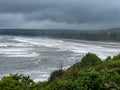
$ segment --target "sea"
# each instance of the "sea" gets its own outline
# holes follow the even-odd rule
[[[79,62],[84,55],[89,52],[97,54],[103,61],[107,56],[112,56],[119,54],[120,52],[120,43],[109,42],[102,42],[88,41],[69,39],[63,39],[43,37],[37,36],[38,37],[26,36],[20,36],[0,35],[0,78],[4,77],[2,76],[7,76],[11,74],[20,74],[29,75],[35,82],[42,81],[47,81],[51,73],[55,70],[60,69],[61,64],[63,67],[63,69],[67,69],[71,66],[77,62]]]

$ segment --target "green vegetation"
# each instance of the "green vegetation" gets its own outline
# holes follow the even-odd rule
[[[73,30],[72,30],[68,32],[69,31],[65,32],[60,33],[62,32],[60,32],[53,37],[61,38],[76,39],[84,40],[97,41],[108,41],[112,42],[110,41],[115,42],[120,42],[120,28],[110,28],[112,29],[102,30],[84,30],[86,31],[82,30],[84,31],[76,30],[77,31]]]
[[[89,54],[85,54],[87,55],[85,56],[81,59],[81,65],[84,67],[90,66],[94,66],[100,63],[101,61],[101,59],[96,55],[91,53],[87,53]]]
[[[32,90],[34,85],[36,84],[32,81],[34,80],[31,80],[29,76],[25,76],[16,74],[14,75],[12,75],[5,77],[4,76],[0,82],[0,90]]]
[[[66,70],[62,70],[62,68],[59,70],[54,71],[50,76],[49,80],[45,82],[40,82],[36,83],[32,80],[31,80],[29,76],[20,75],[18,74],[12,75],[5,77],[2,78],[2,80],[0,80],[0,90],[120,90],[120,54],[116,56],[112,57],[107,57],[103,62],[98,56],[94,55],[96,54],[88,53],[81,59],[81,61],[73,65],[69,68]]]
[[[74,39],[83,40],[98,41],[109,41],[116,42],[120,42],[120,28],[110,28],[112,29],[98,30],[71,30],[67,29],[69,30],[63,29],[53,29],[55,30],[51,29],[52,30],[47,29],[43,30],[45,29],[28,29],[30,30],[24,29],[0,29],[0,35],[18,35],[22,36],[20,35],[25,36],[39,36],[57,38],[61,38]]]

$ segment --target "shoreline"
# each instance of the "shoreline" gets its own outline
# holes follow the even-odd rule
[[[80,43],[84,43],[95,44],[100,45],[98,44],[102,45],[100,44],[105,45],[112,45],[119,46],[120,48],[120,42],[116,42],[108,41],[92,41],[88,40],[76,39],[62,38],[55,38],[57,39],[70,42],[72,41],[73,42]],[[54,39],[54,38],[53,37],[53,39]]]
[[[12,36],[25,37],[35,37],[48,38],[60,40],[66,41],[70,42],[70,41],[78,43],[85,43],[96,44],[100,44],[109,45],[113,45],[120,46],[120,42],[118,42],[116,41],[117,42],[111,41],[96,41],[86,40],[80,39],[76,39],[72,38],[74,39],[70,38],[65,38],[59,37],[61,38],[53,37],[49,36],[51,37],[48,36],[23,36],[19,35],[21,36],[17,35],[0,35],[1,36]]]

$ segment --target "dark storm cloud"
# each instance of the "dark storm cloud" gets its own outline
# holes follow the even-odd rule
[[[79,29],[92,29],[103,28],[116,27],[120,26],[120,1],[118,0],[75,0],[0,0],[0,27],[3,28],[10,28],[8,27],[16,28],[56,28]]]

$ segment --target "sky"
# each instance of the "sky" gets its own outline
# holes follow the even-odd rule
[[[120,0],[0,0],[0,28],[15,28],[34,29],[68,29],[85,30],[102,29],[111,28],[120,27]]]

